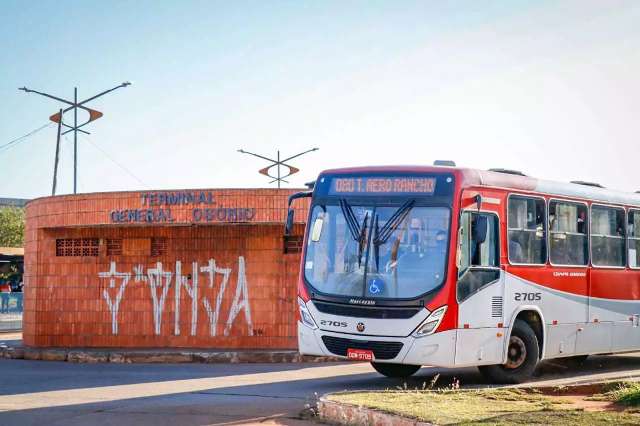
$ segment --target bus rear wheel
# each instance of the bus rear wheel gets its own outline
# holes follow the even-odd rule
[[[419,365],[413,365],[397,364],[383,363],[371,362],[371,364],[376,371],[383,375],[387,377],[394,378],[405,378],[409,377],[418,371],[422,367]]]
[[[507,354],[507,363],[500,365],[479,366],[479,369],[482,374],[493,383],[506,384],[515,384],[527,381],[531,376],[537,365],[539,358],[539,350],[538,341],[535,333],[527,322],[520,320],[516,320],[510,336]]]

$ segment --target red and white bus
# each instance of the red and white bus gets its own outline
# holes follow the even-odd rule
[[[298,285],[299,320],[298,327],[299,350],[302,354],[335,356],[370,361],[377,371],[389,377],[407,377],[424,365],[447,367],[477,366],[492,382],[513,383],[527,380],[540,360],[564,357],[583,358],[590,354],[640,350],[640,194],[615,192],[587,182],[560,183],[536,179],[514,171],[498,169],[487,171],[443,166],[357,167],[321,172],[312,191],[293,195],[290,204],[299,197],[311,197]],[[285,232],[291,229],[294,210],[290,210]]]

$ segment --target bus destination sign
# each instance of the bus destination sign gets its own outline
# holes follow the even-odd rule
[[[432,195],[434,194],[436,183],[436,179],[432,177],[395,177],[373,176],[363,176],[361,177],[349,177],[333,178],[331,184],[329,193],[332,195],[357,194],[409,194]]]

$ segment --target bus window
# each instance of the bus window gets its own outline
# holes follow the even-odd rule
[[[508,252],[509,262],[516,264],[545,264],[547,259],[546,240],[546,232],[545,219],[546,215],[545,206],[545,201],[542,199],[519,196],[509,196],[508,213],[508,237],[509,241]]]
[[[467,212],[462,213],[458,245],[459,255],[459,279],[457,285],[457,298],[460,303],[471,295],[488,285],[498,280],[500,275],[499,262],[499,244],[498,217],[494,214]]]
[[[592,263],[594,266],[617,267],[623,267],[626,265],[625,254],[625,233],[624,218],[625,214],[624,209],[606,207],[593,205],[591,211],[591,245]]]
[[[629,266],[632,268],[640,268],[640,211],[629,211],[628,220],[628,250]]]
[[[589,256],[587,233],[588,235],[587,206],[582,204],[568,202],[554,201],[549,201],[550,255],[551,264],[564,265],[583,266],[588,264]]]

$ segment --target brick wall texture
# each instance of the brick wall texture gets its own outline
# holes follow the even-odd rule
[[[286,216],[287,197],[296,190],[256,189],[213,189],[146,192],[101,193],[41,198],[30,202],[26,207],[24,344],[39,347],[156,347],[242,349],[294,349],[296,345],[296,288],[300,253],[283,254],[283,226]],[[298,200],[295,233],[302,235],[308,207],[305,200]]]

